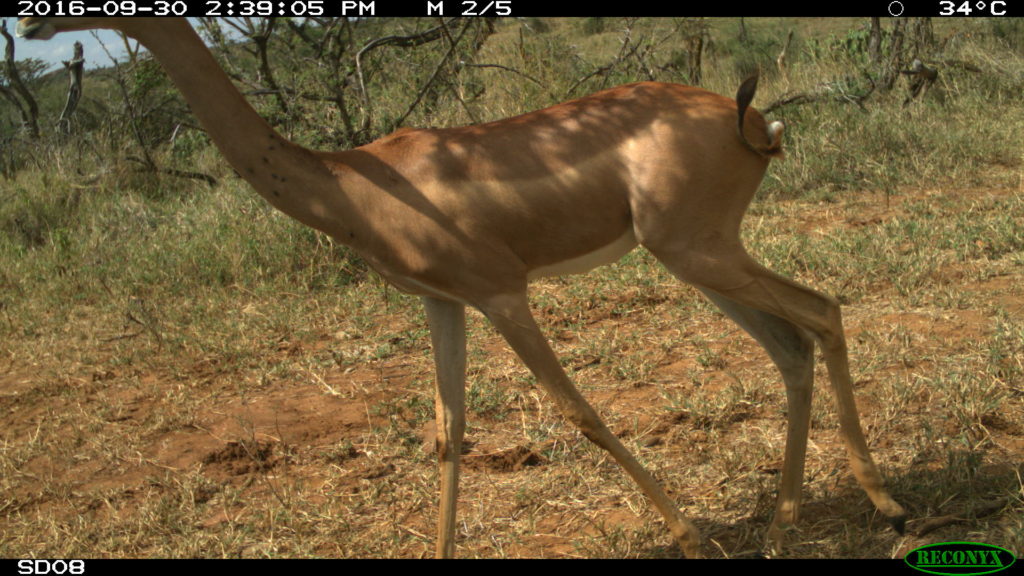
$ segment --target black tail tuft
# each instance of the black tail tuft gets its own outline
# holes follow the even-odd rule
[[[742,82],[737,92],[736,99],[738,106],[738,126],[741,136],[743,132],[743,122],[745,115],[747,109],[755,96],[759,78],[759,73],[755,72]]]
[[[759,72],[755,72],[742,82],[737,92],[736,99],[738,111],[738,120],[737,129],[740,139],[747,148],[763,157],[769,158],[774,157],[781,158],[783,154],[781,143],[783,127],[780,122],[774,122],[769,128],[767,135],[769,142],[768,147],[760,147],[749,141],[744,131],[744,120],[746,112],[756,93],[759,76]]]

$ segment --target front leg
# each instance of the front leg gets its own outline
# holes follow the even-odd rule
[[[436,444],[440,467],[441,492],[436,553],[437,558],[450,558],[454,556],[455,548],[454,534],[455,530],[459,464],[465,427],[465,410],[464,406],[466,355],[465,310],[464,304],[424,297],[424,303],[432,340],[436,371]]]

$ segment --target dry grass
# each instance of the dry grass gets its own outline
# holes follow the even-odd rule
[[[127,329],[81,305],[58,341],[39,336],[6,343],[2,371],[3,428],[0,551],[7,556],[417,557],[431,555],[436,509],[434,457],[429,453],[432,368],[423,321],[415,301],[361,282],[336,294],[317,291],[294,295],[250,294],[239,288],[220,321],[248,352],[233,361],[188,342],[193,329],[166,310],[152,310],[155,332]],[[965,539],[1021,548],[1019,465],[1024,447],[1022,242],[1016,223],[1024,216],[1019,190],[909,191],[890,200],[868,193],[846,203],[759,202],[747,230],[753,246],[767,261],[792,262],[790,274],[844,298],[860,406],[871,443],[897,495],[911,510],[910,534],[902,538],[884,526],[850,476],[826,390],[815,398],[803,517],[785,554],[796,557],[892,557],[926,542]],[[533,288],[536,311],[577,383],[704,532],[709,554],[734,557],[758,550],[772,510],[785,426],[784,391],[765,355],[752,341],[639,251],[623,262],[583,277],[539,283]],[[677,554],[659,518],[612,461],[566,424],[482,318],[471,316],[469,447],[460,502],[459,555],[469,557],[657,557]],[[928,517],[968,514],[995,502],[1005,505],[920,537],[914,532]],[[841,262],[829,251],[853,256]]]

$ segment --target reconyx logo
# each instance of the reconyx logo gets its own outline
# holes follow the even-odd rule
[[[946,542],[923,546],[913,550],[905,556],[906,563],[913,568],[930,574],[963,576],[987,574],[1000,571],[1010,567],[1016,560],[1012,553],[1002,548],[984,543],[964,542]]]

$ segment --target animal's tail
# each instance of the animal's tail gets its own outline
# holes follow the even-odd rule
[[[738,109],[738,135],[745,146],[762,157],[771,158],[782,158],[784,154],[781,141],[784,130],[784,124],[779,121],[774,121],[767,125],[765,134],[768,144],[756,144],[747,139],[744,129],[744,118],[747,110],[755,95],[758,81],[758,73],[755,72],[740,85],[736,98]]]

